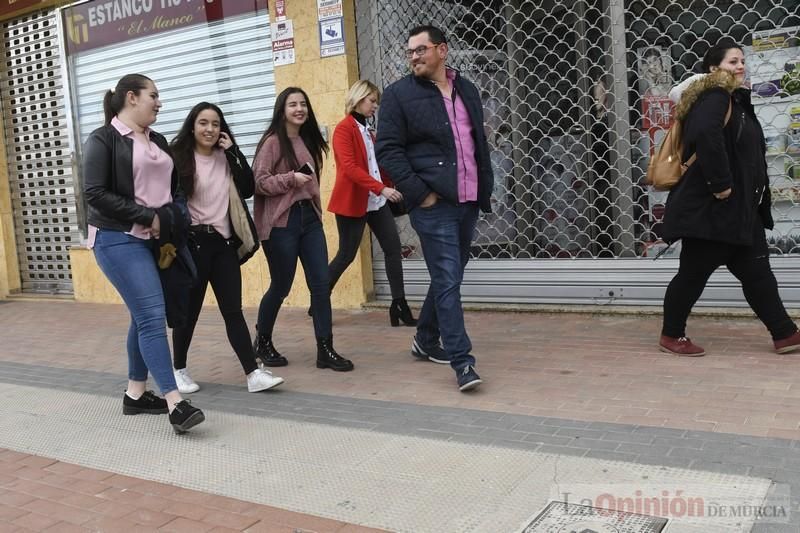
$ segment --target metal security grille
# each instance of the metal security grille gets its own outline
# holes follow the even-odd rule
[[[0,81],[4,114],[5,136],[15,228],[23,291],[38,293],[72,293],[68,248],[80,241],[77,224],[72,170],[71,151],[68,140],[58,32],[56,19],[52,12],[41,12],[3,23],[3,51],[5,60]]]
[[[691,75],[709,46],[725,36],[744,46],[756,109],[769,143],[769,168],[777,226],[769,235],[773,256],[800,253],[800,112],[800,0],[765,1],[516,0],[473,2],[469,0],[356,0],[360,74],[383,87],[409,73],[403,52],[411,26],[433,23],[447,32],[450,45],[449,63],[477,85],[482,94],[495,181],[493,196],[494,212],[480,219],[463,292],[466,301],[657,304],[677,266],[678,244],[658,263],[646,260],[665,247],[659,236],[666,194],[649,189],[643,182],[649,157],[671,123],[670,88]],[[398,219],[406,261],[404,270],[411,295],[422,296],[426,283],[419,242],[407,219]],[[745,304],[732,276],[724,272],[713,276],[705,297],[710,304]],[[790,262],[772,259],[789,305],[800,300],[798,268]],[[376,292],[380,298],[389,295],[380,247],[374,242]]]

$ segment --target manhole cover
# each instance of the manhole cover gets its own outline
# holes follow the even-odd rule
[[[543,511],[522,529],[522,533],[661,533],[667,523],[667,519],[632,513],[608,510],[600,508],[568,503],[557,501],[553,501],[548,504]]]

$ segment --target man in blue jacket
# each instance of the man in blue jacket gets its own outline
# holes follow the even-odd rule
[[[489,213],[493,179],[488,145],[483,127],[483,108],[478,89],[453,69],[446,67],[448,48],[446,37],[440,29],[432,26],[421,26],[410,30],[406,55],[413,73],[388,86],[382,96],[376,146],[378,160],[402,194],[408,207],[411,224],[419,236],[431,283],[418,320],[416,335],[412,343],[412,354],[419,358],[450,365],[456,372],[459,389],[463,391],[473,389],[482,383],[476,371],[471,343],[465,329],[460,289],[480,208]]]

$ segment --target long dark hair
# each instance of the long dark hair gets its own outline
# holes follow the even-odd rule
[[[726,39],[719,42],[710,48],[704,55],[702,63],[702,72],[709,73],[712,66],[717,67],[721,64],[729,50],[734,48],[743,51],[742,47],[731,40]]]
[[[107,90],[103,99],[103,107],[106,125],[110,124],[111,120],[123,109],[125,102],[127,93],[131,91],[138,95],[141,90],[147,87],[148,83],[152,83],[152,80],[146,76],[139,74],[127,74],[120,79],[117,83],[114,90]]]
[[[191,197],[194,191],[195,173],[195,159],[194,155],[195,149],[194,125],[198,116],[202,111],[210,109],[218,114],[220,122],[220,131],[226,133],[230,138],[234,145],[236,144],[234,136],[224,117],[222,110],[217,105],[207,102],[200,102],[192,108],[174,139],[171,141],[170,145],[182,188],[188,197]]]
[[[273,116],[269,126],[259,141],[256,152],[260,150],[267,138],[273,135],[277,136],[280,148],[280,155],[276,163],[285,160],[288,165],[295,170],[300,167],[290,139],[287,135],[285,109],[287,99],[291,94],[300,93],[306,100],[308,116],[304,124],[300,127],[299,135],[314,160],[316,174],[319,180],[323,166],[323,152],[326,156],[329,151],[328,144],[322,136],[309,99],[305,91],[298,87],[288,87],[277,96],[274,106]]]

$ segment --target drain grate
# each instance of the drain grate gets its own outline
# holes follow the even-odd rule
[[[524,526],[521,533],[661,533],[667,523],[667,519],[632,513],[611,510],[557,501],[552,501],[530,522]]]

